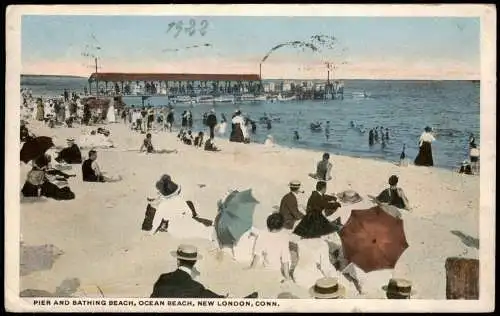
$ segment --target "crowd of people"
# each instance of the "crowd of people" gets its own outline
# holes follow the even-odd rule
[[[308,175],[318,181],[310,194],[305,209],[300,210],[297,198],[301,191],[302,184],[297,179],[289,182],[289,191],[280,200],[279,209],[267,216],[266,229],[261,231],[252,226],[230,246],[236,261],[245,261],[244,257],[248,258],[248,268],[264,267],[280,275],[283,283],[291,282],[310,289],[311,297],[322,299],[345,298],[347,288],[341,279],[354,280],[359,293],[363,292],[356,273],[345,257],[339,235],[344,224],[336,214],[346,200],[356,203],[362,200],[358,193],[346,191],[327,195],[328,181],[332,180],[333,165],[329,153],[324,153],[317,165],[316,172]],[[46,197],[58,200],[71,200],[75,198],[66,179],[77,176],[61,171],[71,169],[71,165],[81,165],[82,182],[114,182],[122,180],[121,176],[110,176],[103,171],[97,161],[96,143],[91,143],[86,160],[82,156],[81,148],[73,138],[68,138],[66,147],[56,152],[52,145],[31,160],[31,167],[21,192],[26,197]],[[187,201],[183,198],[181,188],[169,175],[163,175],[155,184],[158,193],[156,197],[149,197],[142,229],[153,235],[166,232],[179,239],[198,238],[207,238],[223,250],[216,229],[217,216],[213,221],[200,218],[195,209],[192,201]],[[161,275],[153,286],[151,297],[222,298],[229,296],[215,293],[195,280],[196,274],[195,263],[202,258],[197,248],[191,245],[182,244],[172,254],[177,260],[177,270]],[[157,148],[153,144],[152,130],[172,132],[175,121],[174,110],[171,106],[160,109],[142,107],[142,109],[122,108],[120,116],[134,130],[146,135],[138,151],[150,154],[177,152]],[[48,116],[51,124],[62,123],[69,128],[75,121],[88,126],[101,120],[90,120],[89,107],[78,105],[79,99],[75,94],[71,99],[65,93],[63,99],[58,103],[47,99],[48,109],[39,98],[31,108],[33,120],[44,120]],[[215,110],[211,109],[203,118],[203,123],[208,129],[208,138],[203,130],[193,135],[193,115],[188,109],[181,114],[181,127],[176,137],[184,144],[209,151],[221,151],[215,144],[215,134],[224,135],[228,121],[223,113],[219,122]],[[388,187],[383,189],[376,197],[369,196],[375,204],[411,211],[410,203],[403,189],[398,186],[399,178],[393,174],[388,180]],[[229,138],[230,142],[249,143],[251,134],[256,130],[255,123],[238,110],[233,113]],[[435,140],[431,128],[426,128],[420,138],[419,151],[414,165],[433,166],[431,143]],[[411,281],[388,278],[385,290],[389,299],[407,299],[411,297]],[[370,146],[380,138],[383,142],[389,139],[388,128],[378,127],[369,131]],[[477,167],[479,152],[472,134],[470,144],[471,174]],[[26,121],[21,122],[21,143],[28,144],[38,138],[29,131]],[[101,108],[95,109],[98,117],[109,123],[117,122],[112,101],[105,117]],[[85,136],[111,137],[109,131],[100,127]],[[230,192],[219,201],[219,216],[234,190]],[[34,100],[28,92],[24,94],[23,109],[30,109],[29,103]],[[265,146],[274,146],[274,139],[269,134]],[[270,117],[265,120],[267,128],[272,129]],[[245,298],[255,298],[258,294],[254,291]],[[55,104],[63,104],[64,114]],[[352,124],[353,128],[364,128]],[[403,149],[401,160],[405,159]],[[88,143],[84,140],[79,143]]]

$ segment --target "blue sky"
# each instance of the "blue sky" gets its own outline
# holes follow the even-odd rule
[[[280,77],[280,72],[303,77],[307,68],[312,77],[324,70],[318,68],[323,60],[347,61],[347,65],[340,67],[338,71],[348,77],[375,77],[388,78],[392,76],[413,77],[451,74],[457,78],[479,75],[480,45],[480,24],[478,18],[424,17],[415,18],[369,17],[234,17],[144,16],[61,16],[34,15],[22,17],[22,53],[23,73],[44,73],[84,75],[91,72],[88,58],[82,57],[86,44],[95,44],[90,35],[94,33],[102,48],[100,55],[103,71],[128,71],[161,72],[169,68],[184,72],[212,72],[220,69],[227,73],[231,69],[248,72],[258,72],[258,63],[270,48],[280,43],[293,40],[306,40],[315,34],[334,35],[338,40],[337,48],[319,53],[304,52],[291,48],[284,48],[275,52],[263,66],[263,76]],[[208,23],[205,37],[198,33],[190,36],[183,31],[176,39],[174,29],[167,33],[170,22],[182,21],[185,25],[193,18],[197,26],[205,19]],[[171,52],[162,52],[163,49],[181,48],[210,42],[212,47]],[[160,67],[162,71],[151,71]],[[205,67],[203,60],[207,60]]]

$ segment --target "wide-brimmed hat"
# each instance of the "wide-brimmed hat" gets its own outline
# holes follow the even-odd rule
[[[404,279],[396,278],[391,278],[388,283],[388,284],[383,286],[382,289],[389,294],[390,294],[403,297],[408,297],[416,293],[412,288],[412,282],[408,280]]]
[[[293,180],[289,182],[289,187],[294,188],[300,188],[301,184],[301,182],[297,180]]]
[[[66,141],[69,142],[73,142],[76,140],[73,138],[67,138]]]
[[[202,259],[202,256],[197,252],[197,248],[194,246],[186,244],[181,244],[176,251],[171,251],[171,255],[179,259],[185,260],[196,261]]]
[[[309,289],[309,293],[315,298],[323,299],[327,299],[344,298],[345,296],[345,287],[344,287],[338,283],[338,278],[325,277],[317,280],[314,286]]]
[[[156,187],[161,194],[165,196],[168,196],[178,191],[179,187],[177,184],[172,181],[170,176],[168,174],[164,174],[156,183]]]
[[[347,190],[340,193],[339,193],[337,197],[339,198],[341,202],[346,203],[350,203],[352,204],[357,203],[363,200],[363,198],[356,192],[352,190]]]

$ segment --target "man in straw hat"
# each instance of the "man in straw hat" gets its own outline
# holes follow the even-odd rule
[[[220,295],[213,292],[204,287],[201,283],[197,282],[193,278],[196,273],[194,267],[197,261],[202,259],[195,246],[185,244],[181,244],[176,251],[172,251],[171,255],[177,259],[177,268],[175,271],[161,275],[154,285],[150,298],[222,298],[227,296]],[[257,297],[258,293],[254,292],[244,298],[253,298]]]
[[[410,299],[411,295],[416,294],[412,289],[412,285],[411,281],[404,279],[399,279],[393,278],[389,280],[388,284],[381,288],[386,292],[386,297],[389,299]]]
[[[299,211],[297,197],[300,191],[301,183],[297,180],[292,180],[289,184],[290,192],[283,196],[280,203],[279,212],[283,216],[284,220],[284,228],[290,230],[294,228],[295,223],[304,217],[303,213]]]
[[[345,287],[338,283],[338,278],[324,277],[316,281],[315,285],[310,288],[309,292],[312,297],[316,299],[341,299],[345,298]]]

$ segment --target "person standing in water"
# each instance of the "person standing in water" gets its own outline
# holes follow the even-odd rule
[[[325,136],[327,141],[329,140],[330,134],[330,121],[328,121],[326,122],[325,131]]]
[[[370,129],[369,134],[369,146],[373,146],[374,144],[374,130],[372,129]]]
[[[387,127],[385,130],[385,138],[388,142],[389,138],[389,130]]]
[[[269,118],[267,121],[267,129],[270,130],[272,128],[271,121]]]
[[[300,140],[300,135],[299,137],[298,131],[294,131],[294,134],[293,139],[296,141]]]
[[[377,126],[374,130],[374,141],[378,143],[379,141],[379,137],[378,133],[379,127]]]
[[[420,166],[433,166],[433,160],[431,143],[436,140],[432,133],[432,129],[427,126],[424,130],[420,137],[419,142],[419,152],[415,160],[415,165]]]

